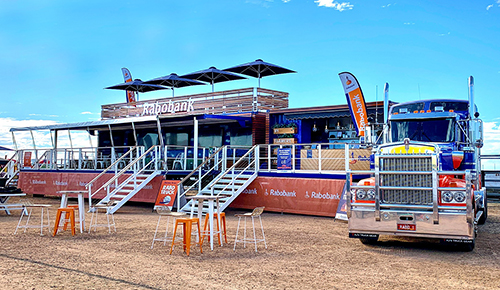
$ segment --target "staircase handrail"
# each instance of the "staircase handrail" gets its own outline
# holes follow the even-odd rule
[[[258,145],[254,145],[251,149],[246,152],[243,156],[238,159],[238,161],[233,164],[230,168],[223,173],[218,176],[209,186],[210,190],[211,190],[211,194],[213,194],[213,187],[216,183],[230,172],[234,172],[234,168],[246,157],[252,152],[256,150],[254,149],[259,146]],[[254,161],[249,163],[249,165],[255,162],[255,158]],[[243,171],[247,168],[249,167],[247,166]]]
[[[207,176],[210,172],[214,170],[214,168],[224,161],[221,157],[221,160],[216,164],[214,161],[214,166],[211,167],[204,175],[200,176],[198,180],[193,184],[186,189],[185,190],[182,184],[189,179],[212,159],[216,156],[223,150],[228,147],[227,146],[227,145],[221,147],[212,154],[200,164],[197,168],[192,171],[184,178],[178,183],[177,202],[177,204],[180,205],[181,198],[190,190],[201,182],[202,182],[203,178]],[[179,206],[176,208],[180,209],[180,207]]]
[[[92,195],[92,196],[96,193],[105,188],[108,186],[122,175],[131,167],[141,160],[146,156],[154,149],[158,146],[152,146],[144,153],[126,166],[119,172],[117,173],[103,185],[96,191]],[[106,169],[112,168],[122,157],[126,155],[125,153],[123,156],[112,164]],[[145,167],[147,166],[152,163],[150,161]],[[137,147],[136,145],[134,148]]]
[[[2,169],[1,171],[0,169],[0,173],[4,171],[8,178],[5,184],[6,187],[14,178],[20,171],[20,166],[17,166],[17,169],[15,169],[15,165],[16,163],[20,163],[19,159],[21,151],[23,150],[17,150],[14,154],[8,161]],[[12,172],[12,176],[9,177],[9,171],[8,173],[9,168],[10,167],[14,168],[14,171]],[[14,159],[17,155],[18,159],[16,160]],[[14,164],[9,166],[10,163],[14,163]]]
[[[251,165],[255,164],[255,160],[256,162],[255,158],[253,161],[249,163],[247,167],[246,167],[242,170],[241,171],[238,175],[233,177],[231,182],[228,184],[218,192],[217,196],[219,196],[230,186],[234,185],[234,180],[235,180],[243,174]],[[213,185],[216,183],[212,183],[210,187],[212,197],[213,195],[214,190]]]
[[[134,146],[128,151],[124,154],[118,159],[114,162],[107,168],[102,171],[102,172],[84,186],[87,188],[90,186],[98,179],[108,171],[112,168],[119,162],[124,158],[130,153],[138,147],[137,145],[135,146]]]
[[[212,158],[226,147],[228,146],[226,145],[227,146],[220,147],[217,151],[212,154],[196,168],[192,171],[184,178],[178,183],[181,184],[186,181],[193,175],[201,168],[209,162]]]
[[[36,169],[40,169],[40,163],[43,159],[47,159],[48,152],[49,154],[51,150],[48,150],[44,152],[40,158],[39,157],[37,161],[36,159],[36,163],[35,165]]]

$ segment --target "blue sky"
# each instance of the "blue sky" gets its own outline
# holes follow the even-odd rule
[[[295,70],[299,73],[262,78],[261,87],[290,92],[290,107],[301,107],[346,104],[345,96],[338,76],[339,72],[348,71],[354,74],[360,82],[366,101],[382,100],[384,82],[390,83],[390,99],[397,102],[433,98],[467,98],[467,77],[474,75],[476,102],[488,134],[485,153],[500,154],[500,115],[494,105],[500,97],[500,0],[450,1],[388,1],[272,0],[148,1],[24,1],[0,0],[0,80],[3,90],[0,112],[0,145],[11,146],[9,127],[54,123],[67,123],[99,119],[101,104],[124,102],[126,93],[102,88],[123,82],[120,68],[128,67],[133,77],[146,80],[172,73],[184,74],[214,66],[221,69],[259,59]],[[217,84],[214,89],[223,90],[257,86],[257,79],[251,79]],[[211,90],[210,85],[176,89],[176,95],[207,92]],[[170,96],[170,91],[140,94],[141,100]]]

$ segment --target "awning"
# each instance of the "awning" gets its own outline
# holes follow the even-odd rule
[[[284,113],[285,117],[289,120],[310,119],[325,119],[339,117],[350,117],[351,115],[349,111],[348,111],[342,110],[344,111],[325,111],[321,112],[303,113]],[[368,115],[371,116],[375,116],[376,110],[374,109],[370,109],[366,111],[368,111]],[[380,108],[378,114],[383,114],[383,108]]]
[[[144,117],[133,117],[109,120],[93,121],[39,126],[12,128],[11,127],[10,132],[26,131],[49,130],[53,131],[62,130],[99,130],[104,131],[109,130],[108,124],[113,130],[128,129],[132,129],[132,122],[137,130],[139,129],[151,127],[156,128],[157,124],[157,116],[146,116]],[[200,124],[226,123],[237,122],[244,127],[246,122],[251,122],[252,118],[239,115],[224,115],[202,114],[203,115],[173,116],[158,116],[162,127],[185,126],[193,125],[193,118],[196,117],[199,121]]]

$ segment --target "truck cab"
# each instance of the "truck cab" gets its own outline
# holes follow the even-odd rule
[[[364,243],[373,243],[382,235],[433,238],[439,239],[443,242],[457,244],[468,252],[474,249],[477,225],[485,222],[487,209],[485,189],[481,184],[480,148],[482,147],[482,125],[474,105],[470,106],[470,101],[449,99],[416,101],[397,104],[391,107],[389,111],[382,144],[374,145],[372,151],[370,177],[357,182],[347,182],[347,212],[349,219],[349,237],[358,238]],[[350,181],[356,172],[346,168],[347,180]]]

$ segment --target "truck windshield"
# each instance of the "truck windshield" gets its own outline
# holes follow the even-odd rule
[[[418,119],[420,120],[403,120],[391,121],[391,136],[393,142],[402,141],[406,138],[416,141],[431,142],[450,142],[454,141],[455,130],[454,129],[454,123],[453,119],[430,119],[424,120]]]

